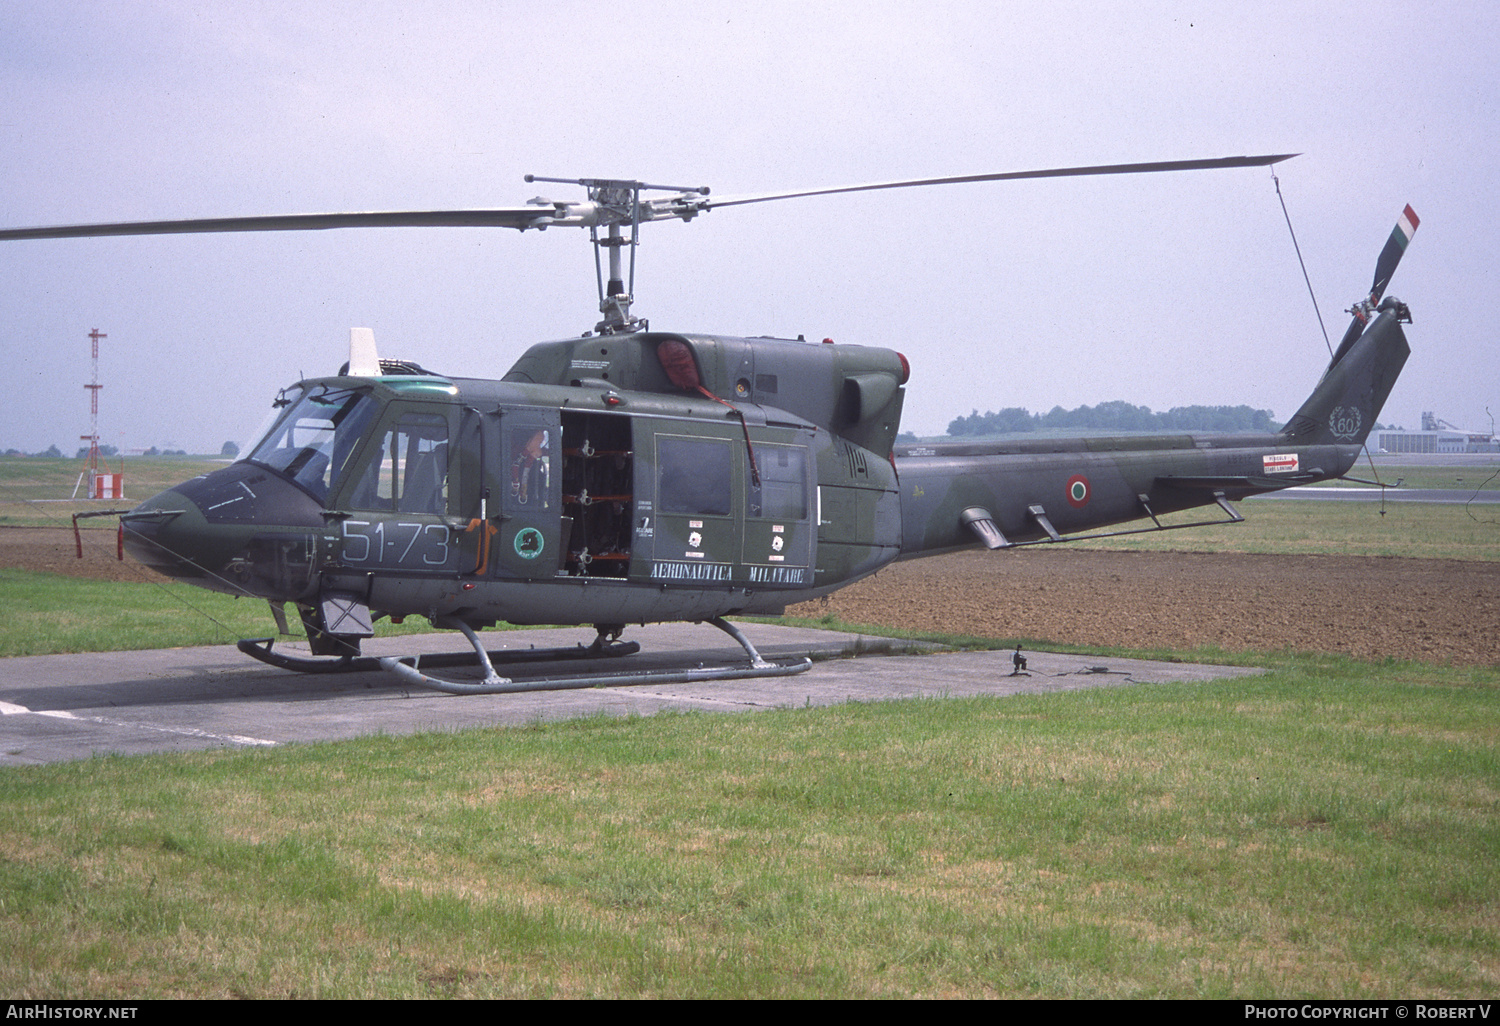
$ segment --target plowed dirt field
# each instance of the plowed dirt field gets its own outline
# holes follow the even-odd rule
[[[1397,657],[1467,665],[1500,666],[1500,564],[1382,557],[1088,551],[1058,548],[993,553],[967,552],[897,564],[822,601],[791,607],[792,615],[819,616],[832,612],[846,621],[988,636],[1044,639],[1071,644],[1180,649],[1211,645],[1227,650],[1282,650],[1336,652],[1363,658]]]
[[[1380,557],[1108,552],[1058,547],[994,553],[966,552],[897,564],[828,598],[788,608],[791,615],[818,617],[831,613],[849,622],[996,637],[1047,640],[1068,644],[1178,649],[1213,646],[1228,650],[1282,650],[1336,652],[1363,658],[1397,657],[1466,665],[1500,666],[1500,563]],[[71,531],[47,528],[0,528],[0,566],[114,580],[141,580],[144,570],[129,560],[116,562],[112,533],[88,532],[85,559],[77,560]]]

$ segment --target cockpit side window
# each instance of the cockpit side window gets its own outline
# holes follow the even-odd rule
[[[379,445],[366,450],[355,487],[348,502],[355,509],[401,513],[443,514],[447,512],[450,481],[448,421],[444,415],[430,413],[406,413],[380,436]]]

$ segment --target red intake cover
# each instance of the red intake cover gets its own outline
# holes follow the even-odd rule
[[[685,342],[670,338],[659,345],[657,351],[658,358],[673,385],[682,389],[695,391],[702,387],[691,349]]]

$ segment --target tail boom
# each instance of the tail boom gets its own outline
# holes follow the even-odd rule
[[[1244,497],[1343,476],[1352,468],[1410,352],[1401,325],[1410,319],[1403,303],[1387,298],[1347,350],[1334,360],[1315,389],[1282,431],[1274,434],[1052,439],[990,444],[958,443],[898,446],[894,455],[901,489],[902,559],[979,545],[994,548],[1044,541],[1148,518],[1160,529],[1159,515],[1218,504],[1234,520],[1242,519],[1230,503]]]
[[[1040,441],[1016,445],[947,444],[897,447],[903,525],[901,559],[982,545],[992,548],[1054,540],[1147,519],[1159,529],[1158,516],[1218,504],[1235,520],[1240,517],[1228,503],[1256,494],[1341,476],[1352,467],[1361,448],[1357,445],[1291,445],[1279,434],[1236,436],[1186,435],[1157,438],[1060,439],[1052,446]]]

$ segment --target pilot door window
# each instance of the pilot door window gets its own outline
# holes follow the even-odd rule
[[[351,499],[353,508],[397,513],[442,515],[447,512],[450,483],[447,418],[436,414],[408,414],[383,434],[378,448],[367,455],[367,463]]]

